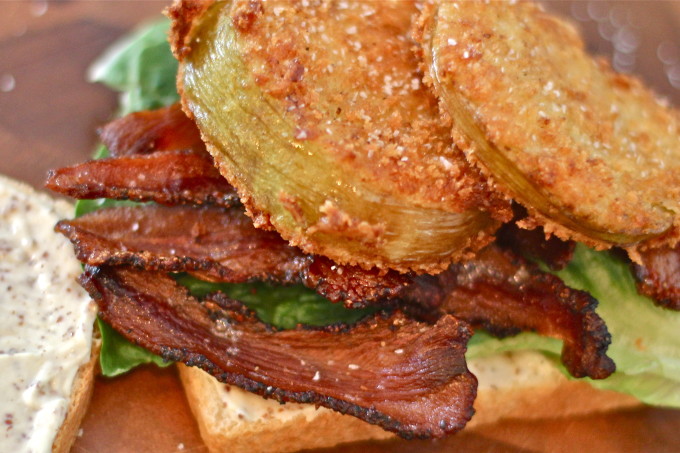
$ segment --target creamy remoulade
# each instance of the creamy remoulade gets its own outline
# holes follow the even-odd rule
[[[50,452],[54,439],[66,415],[76,371],[90,359],[93,324],[97,308],[76,281],[81,269],[67,240],[53,231],[53,227],[58,220],[72,215],[72,206],[65,202],[53,199],[13,180],[0,176],[0,390],[2,394],[0,408],[0,452]]]

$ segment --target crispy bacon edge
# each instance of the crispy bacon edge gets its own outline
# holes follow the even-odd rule
[[[653,299],[658,306],[672,310],[680,310],[680,243],[674,248],[663,248],[651,249],[640,252],[641,264],[632,263],[632,268],[637,284],[638,292]]]
[[[534,331],[542,335],[563,339],[562,361],[574,377],[606,378],[615,371],[615,363],[605,354],[612,339],[604,321],[595,311],[598,302],[585,291],[574,290],[568,287],[556,276],[543,272],[534,264],[507,250],[491,245],[482,250],[474,259],[461,264],[453,265],[445,272],[436,276],[420,276],[415,279],[415,284],[404,291],[405,300],[420,303],[427,301],[442,312],[450,313],[499,337],[516,334],[522,331]]]
[[[467,370],[464,355],[471,331],[467,325],[451,316],[444,316],[435,325],[427,326],[398,314],[378,316],[351,327],[334,327],[323,329],[301,329],[277,332],[227,306],[209,302],[202,305],[165,274],[118,267],[87,267],[80,282],[98,304],[102,318],[130,340],[168,359],[200,367],[221,381],[281,402],[290,401],[319,405],[354,416],[406,438],[424,438],[439,437],[462,429],[474,412],[472,407],[476,393],[476,378]]]
[[[227,207],[241,204],[234,188],[219,174],[208,152],[196,153],[189,151],[158,151],[149,154],[117,157],[93,160],[72,166],[49,171],[45,186],[52,191],[78,199],[89,199],[104,198],[145,202],[150,201],[166,205],[185,204],[213,204]]]
[[[543,272],[534,265],[509,251],[490,245],[467,263],[452,266],[441,275],[416,277],[394,273],[382,274],[348,266],[337,266],[326,258],[307,255],[287,244],[275,233],[255,229],[239,207],[224,211],[218,208],[181,206],[173,207],[148,206],[143,208],[116,208],[97,211],[77,219],[60,222],[56,227],[74,243],[79,260],[91,265],[132,265],[138,268],[191,273],[205,280],[231,283],[260,280],[286,284],[302,283],[334,302],[342,301],[350,307],[389,302],[396,304],[405,301],[427,313],[450,313],[500,336],[530,331],[564,340],[563,361],[574,377],[604,378],[614,371],[614,364],[605,354],[611,339],[603,320],[595,313],[596,301],[585,292],[570,289],[557,277]]]
[[[184,114],[179,103],[167,107],[131,113],[108,123],[97,130],[100,138],[110,152],[113,157],[143,154],[159,151],[174,151],[185,150],[208,155],[196,124]]]

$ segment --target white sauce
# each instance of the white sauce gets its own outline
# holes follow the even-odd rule
[[[62,201],[56,201],[22,184],[0,176],[0,393],[0,452],[49,452],[68,408],[72,386],[78,368],[89,360],[93,325],[97,308],[75,280],[81,271],[70,244],[64,237],[54,232],[53,227],[58,220],[72,215],[72,206]]]

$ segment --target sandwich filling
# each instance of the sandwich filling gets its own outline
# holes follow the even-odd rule
[[[494,243],[432,275],[355,265],[350,259],[336,263],[326,257],[294,248],[272,232],[255,229],[245,216],[230,187],[214,177],[214,169],[206,169],[207,149],[196,140],[196,126],[174,106],[132,115],[104,127],[101,137],[112,153],[105,159],[55,171],[47,184],[55,190],[83,198],[112,197],[120,201],[88,201],[82,204],[77,219],[59,222],[58,229],[74,243],[79,259],[88,266],[81,281],[100,306],[101,316],[132,341],[168,359],[202,367],[217,379],[278,400],[313,403],[348,413],[407,437],[437,437],[460,429],[471,414],[476,383],[461,357],[486,357],[499,352],[533,349],[577,377],[591,378],[594,385],[630,393],[647,402],[679,406],[678,340],[672,334],[680,324],[680,314],[659,308],[637,290],[629,261],[615,253],[594,251],[581,244],[550,240],[539,227],[531,239],[511,225],[504,226]],[[122,91],[137,90],[137,83],[121,83],[131,69],[136,71],[144,50],[161,48],[164,26],[157,25],[118,50],[96,71]],[[673,306],[675,279],[667,275],[679,249],[668,248],[659,259],[638,263],[635,270],[645,294],[662,294],[664,306]],[[178,99],[159,85],[146,88],[150,97],[143,103],[127,95],[124,111],[157,107]],[[253,209],[249,193],[221,163],[220,168],[236,184],[240,197],[258,226],[271,227],[265,210]],[[204,37],[181,40],[185,21],[176,21],[175,51],[184,59]],[[296,303],[286,304],[266,287],[283,284],[300,295]],[[320,211],[338,221],[327,224],[342,229],[353,223],[326,202]],[[296,198],[277,196],[287,212],[298,220],[305,218]],[[176,11],[199,15],[210,2],[182,2]],[[163,162],[174,170],[160,176],[149,162]],[[526,226],[532,221],[518,208],[515,221]],[[346,348],[355,340],[356,362]],[[212,126],[197,121],[204,136]],[[154,204],[130,206],[129,200]],[[169,74],[150,71],[159,80]],[[171,59],[166,45],[159,54]],[[328,326],[313,330],[301,324]],[[236,29],[254,18],[245,16]],[[263,13],[253,1],[254,15]]]

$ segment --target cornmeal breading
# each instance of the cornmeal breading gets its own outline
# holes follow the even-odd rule
[[[484,211],[492,211],[497,219],[508,220],[510,213],[506,197],[489,188],[479,170],[469,164],[450,136],[450,124],[441,120],[435,96],[421,82],[422,76],[409,34],[417,8],[413,1],[372,2],[315,0],[307,2],[241,1],[216,4],[198,19],[189,39],[175,37],[175,50],[182,61],[180,79],[185,107],[194,117],[222,173],[237,189],[250,212],[264,227],[269,222],[285,238],[306,251],[325,255],[339,262],[417,271],[442,269],[455,258],[487,242],[496,225]]]
[[[318,142],[331,159],[370,180],[376,189],[417,200],[422,204],[460,211],[477,205],[484,187],[477,172],[467,164],[462,153],[453,144],[449,133],[450,125],[440,122],[436,99],[421,82],[422,77],[408,38],[412,17],[417,11],[412,2],[356,2],[315,1],[306,6],[299,2],[262,3],[261,17],[248,22],[247,29],[239,30],[239,50],[259,87],[268,95],[278,100],[296,126],[296,139]],[[252,8],[252,1],[236,1],[232,13],[235,23]]]
[[[454,122],[454,140],[465,152],[505,193],[528,208],[533,217],[524,224],[529,227],[539,224],[562,238],[575,239],[600,248],[618,245],[629,247],[654,238],[656,242],[676,242],[680,225],[680,124],[678,114],[660,101],[636,79],[615,73],[606,62],[592,58],[585,53],[580,36],[571,25],[545,13],[534,3],[468,1],[454,2],[438,0],[426,5],[415,34],[421,44],[433,86]]]

